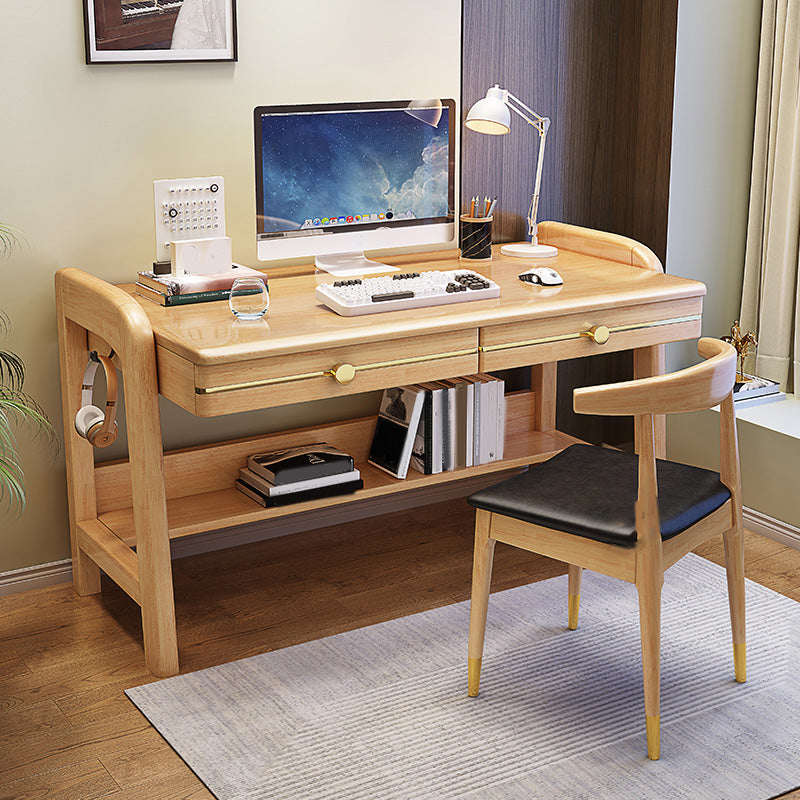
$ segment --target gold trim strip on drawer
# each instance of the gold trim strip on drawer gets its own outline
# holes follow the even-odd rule
[[[208,395],[253,388],[259,388],[317,378],[333,376],[336,367],[332,369],[252,381],[204,388],[195,387],[195,393],[199,395]],[[468,349],[410,357],[379,362],[375,362],[353,367],[355,373],[382,368],[388,368],[464,356],[477,355],[479,351],[479,347],[473,347]]]
[[[494,352],[522,347],[565,341],[576,339],[585,338],[585,332],[575,332],[515,342],[482,346],[479,348],[480,352]],[[694,315],[647,322],[608,327],[609,333],[613,333],[657,327],[701,320],[702,315]]]

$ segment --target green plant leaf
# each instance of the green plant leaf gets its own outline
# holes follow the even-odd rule
[[[7,386],[14,389],[21,389],[25,378],[25,368],[24,363],[20,357],[14,353],[10,351],[0,349],[0,386]]]
[[[0,223],[0,256],[6,257],[10,255],[17,247],[22,245],[25,241],[24,234],[18,229],[11,225]]]
[[[59,449],[58,435],[40,405],[30,396],[24,392],[25,366],[22,358],[11,351],[0,349],[0,512],[14,510],[20,513],[24,510],[26,499],[24,473],[13,427],[21,424],[33,426],[36,435],[46,437],[54,455]],[[26,243],[24,235],[20,230],[8,224],[0,223],[0,258],[7,258],[17,248]],[[0,308],[0,335],[6,335],[11,327],[8,315]]]
[[[20,513],[24,510],[25,502],[24,476],[15,439],[10,420],[4,409],[0,406],[0,509],[15,510]]]

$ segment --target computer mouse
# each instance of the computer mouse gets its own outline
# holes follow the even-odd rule
[[[536,267],[522,273],[518,276],[520,280],[545,286],[554,286],[563,284],[563,280],[559,273],[549,267]]]

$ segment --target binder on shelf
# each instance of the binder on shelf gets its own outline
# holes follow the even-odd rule
[[[349,472],[354,469],[354,460],[350,455],[324,442],[311,444],[264,453],[251,454],[248,458],[248,468],[275,486]]]
[[[412,450],[420,419],[425,394],[423,389],[417,386],[405,386],[386,389],[383,394],[369,453],[368,461],[375,466],[398,478],[405,478],[410,463]]]

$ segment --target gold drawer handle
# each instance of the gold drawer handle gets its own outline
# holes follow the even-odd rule
[[[580,334],[582,336],[590,339],[599,345],[603,345],[609,340],[610,334],[609,328],[604,325],[598,325],[592,327],[587,331]]]
[[[356,374],[356,369],[352,364],[344,363],[335,367],[327,373],[333,377],[335,381],[341,385],[349,384],[354,378]]]

